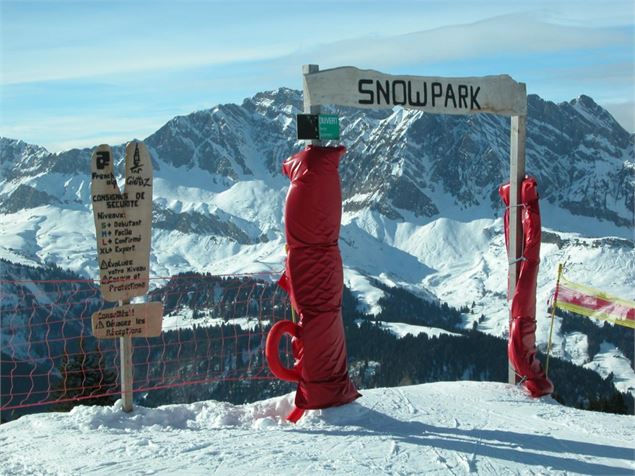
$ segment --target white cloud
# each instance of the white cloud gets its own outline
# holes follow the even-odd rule
[[[319,46],[295,53],[290,59],[304,58],[327,67],[353,64],[366,67],[393,67],[405,64],[424,63],[463,59],[494,58],[498,55],[509,54],[555,53],[570,50],[595,48],[619,45],[628,45],[632,39],[628,33],[619,29],[602,28],[602,29],[552,24],[538,20],[530,15],[513,14],[468,24],[449,26],[397,36],[357,38]]]
[[[607,103],[602,103],[601,106],[605,108],[628,132],[635,133],[635,102],[631,101],[629,102]]]
[[[631,0],[542,0],[539,2],[535,1],[532,5],[537,6],[538,2],[547,13],[549,20],[565,25],[604,27],[620,25],[631,25],[635,16],[635,3]]]
[[[535,13],[515,13],[471,23],[433,28],[406,34],[389,34],[399,28],[382,29],[383,34],[360,36],[360,31],[377,31],[373,25],[353,24],[345,37],[340,24],[337,34],[329,35],[328,26],[310,25],[311,34],[291,42],[282,34],[274,40],[269,33],[258,42],[253,39],[236,43],[234,37],[227,37],[222,44],[210,37],[195,44],[191,40],[135,36],[128,45],[127,37],[108,43],[109,48],[90,46],[81,41],[51,49],[31,48],[12,55],[9,62],[3,47],[2,84],[96,76],[122,93],[100,94],[99,90],[86,88],[83,95],[74,98],[74,87],[50,89],[55,109],[36,102],[30,89],[17,88],[14,110],[4,112],[2,135],[28,140],[57,151],[71,147],[90,146],[103,142],[121,143],[133,137],[144,138],[176,114],[191,112],[188,105],[202,108],[279,86],[301,87],[300,65],[317,62],[322,68],[347,65],[384,70],[388,73],[424,74],[428,65],[450,64],[456,70],[466,63],[464,75],[471,75],[470,69],[475,62],[493,68],[490,74],[512,73],[513,63],[506,63],[512,57],[525,68],[518,80],[527,81],[529,89],[550,100],[567,100],[585,93],[603,104],[629,131],[633,132],[633,59],[610,59],[586,57],[577,67],[576,61],[560,62],[571,51],[591,51],[595,48],[615,47],[633,53],[632,28],[593,28],[581,25],[589,13],[579,9],[567,25],[563,25],[568,10],[576,9],[577,2],[560,2],[546,15]],[[433,16],[442,25],[438,7],[446,3],[433,2],[430,18],[422,19],[423,28],[430,26]],[[86,112],[86,105],[111,100],[112,110]],[[617,17],[614,12],[600,20],[588,24],[613,24]],[[532,70],[531,58],[534,54],[546,63]],[[442,20],[465,21],[467,14],[463,13]],[[475,11],[477,3],[460,2],[469,11]],[[412,26],[416,21],[398,22],[393,17],[391,24]],[[548,10],[546,2],[537,2],[533,8]],[[493,10],[492,2],[484,2],[484,10]],[[633,16],[624,15],[624,22],[633,22]],[[59,117],[60,104],[68,117]],[[131,101],[134,105],[135,117],[131,117]],[[325,43],[316,44],[318,37]]]
[[[73,148],[92,147],[98,144],[107,143],[113,145],[122,144],[135,138],[143,139],[157,130],[172,117],[146,117],[128,118],[113,112],[106,115],[100,115],[97,120],[95,115],[85,114],[79,114],[75,116],[57,117],[53,120],[47,117],[35,118],[16,124],[3,125],[1,136],[23,140],[44,147],[51,152],[59,152]]]
[[[390,27],[396,20],[377,30],[379,25],[352,24],[346,36],[337,23],[337,34],[329,34],[327,27],[321,35],[312,29],[295,41],[288,38],[288,33],[281,32],[278,39],[271,33],[271,24],[266,27],[267,37],[259,37],[256,32],[249,41],[234,33],[224,36],[214,29],[208,36],[200,29],[170,37],[115,37],[106,43],[85,40],[71,41],[65,37],[65,41],[46,47],[4,49],[3,84],[127,74],[152,71],[171,71],[186,68],[268,60],[273,66],[282,65],[285,69],[309,62],[318,63],[326,67],[353,64],[364,67],[383,68],[416,63],[422,64],[442,61],[491,57],[502,54],[544,53],[627,44],[633,40],[625,30],[562,25],[560,10],[545,12],[543,4],[538,4],[539,11],[514,13],[473,22],[434,28],[424,17],[421,22],[429,29],[401,35],[385,34],[397,30]],[[438,25],[447,20],[466,21],[467,14],[452,15],[446,10],[442,19],[437,4],[430,12]],[[465,7],[472,17],[478,17],[475,6],[467,3]],[[383,35],[361,36],[363,31],[384,31]],[[518,6],[499,6],[501,11],[518,10]],[[402,23],[411,27],[414,21],[406,16]],[[344,36],[351,39],[333,41]],[[544,22],[543,18],[549,18],[553,23]],[[493,7],[485,2],[490,11]],[[578,18],[587,17],[578,13]]]
[[[47,81],[112,76],[145,72],[157,72],[175,70],[205,65],[220,65],[230,63],[260,61],[273,58],[289,52],[271,49],[264,50],[257,47],[240,49],[217,48],[212,50],[192,51],[185,52],[175,49],[167,49],[151,52],[143,52],[144,48],[138,46],[125,52],[115,49],[107,51],[96,51],[90,48],[78,47],[66,47],[26,53],[12,61],[11,68],[3,68],[2,83],[6,85]],[[52,61],[52,58],[59,58],[59,61]]]

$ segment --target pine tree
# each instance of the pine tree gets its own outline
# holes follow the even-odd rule
[[[66,400],[59,403],[56,409],[66,411],[79,404],[88,405],[112,405],[118,398],[116,392],[118,387],[116,374],[112,370],[104,368],[104,361],[100,354],[96,353],[65,356],[60,368],[61,379],[55,387],[54,391],[58,400]]]

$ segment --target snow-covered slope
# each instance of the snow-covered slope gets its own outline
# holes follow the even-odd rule
[[[474,117],[440,116],[408,111],[361,111],[341,108],[342,141],[349,149],[340,167],[345,204],[340,242],[348,285],[370,312],[377,313],[382,291],[372,285],[371,278],[456,306],[469,306],[471,313],[465,316],[464,327],[470,327],[477,321],[480,330],[503,336],[507,332],[507,306],[505,300],[507,261],[503,242],[501,217],[503,211],[496,190],[508,178],[509,120],[484,114]],[[215,273],[281,271],[284,258],[282,214],[288,181],[280,172],[281,161],[302,146],[295,140],[294,115],[301,110],[301,93],[287,89],[261,93],[239,105],[229,104],[175,118],[145,140],[155,164],[154,230],[152,240],[151,274],[169,276],[179,272],[199,271]],[[547,298],[554,287],[556,262],[567,261],[567,277],[633,300],[635,298],[635,249],[632,241],[634,139],[586,95],[560,105],[529,96],[527,171],[538,178],[544,226],[542,263],[538,282],[538,345],[544,350],[548,331]],[[94,226],[90,207],[89,149],[50,154],[40,147],[0,138],[0,257],[25,264],[53,263],[91,277],[97,277]],[[562,334],[557,320],[554,354],[600,370],[610,354],[622,359],[623,378],[635,389],[635,373],[630,365],[605,346],[592,363],[586,350],[584,336]],[[114,148],[121,164],[122,147]]]
[[[441,382],[416,386],[367,390],[360,399],[346,406],[308,412],[295,426],[283,420],[292,405],[292,394],[242,406],[211,401],[165,406],[153,409],[138,407],[130,414],[122,413],[119,401],[112,407],[76,407],[69,413],[51,413],[26,416],[2,426],[0,438],[3,456],[0,475],[143,474],[225,475],[244,474],[361,474],[370,475],[403,474],[564,475],[580,474],[625,475],[635,472],[635,417],[583,411],[561,406],[549,398],[534,400],[524,395],[518,388],[498,383]]]

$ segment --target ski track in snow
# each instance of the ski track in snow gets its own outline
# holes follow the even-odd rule
[[[502,383],[464,382],[441,382],[407,387],[363,390],[363,396],[351,405],[309,412],[295,426],[283,420],[292,406],[293,394],[245,405],[211,401],[165,406],[153,409],[138,407],[130,414],[123,414],[120,400],[112,407],[77,407],[70,412],[29,415],[0,426],[0,444],[3,462],[0,475],[33,475],[115,474],[138,475],[173,474],[199,475],[268,474],[333,474],[370,475],[469,474],[508,475],[633,474],[635,470],[635,417],[584,411],[561,406],[550,398],[535,400],[528,397],[519,389]]]

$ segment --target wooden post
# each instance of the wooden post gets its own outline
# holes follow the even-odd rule
[[[320,114],[321,109],[320,105],[313,105],[311,104],[308,90],[308,86],[304,75],[317,72],[319,71],[319,65],[311,64],[303,65],[302,69],[303,77],[303,87],[304,109],[304,114]],[[321,145],[321,141],[317,140],[307,140],[307,144],[317,145]]]
[[[520,201],[520,191],[522,182],[525,176],[525,148],[526,126],[526,116],[511,116],[510,164],[510,197],[509,230],[509,245],[508,296],[513,297],[518,277],[519,263],[518,259],[521,258],[524,235],[522,229]],[[515,384],[517,380],[515,370],[508,360],[508,383]],[[511,330],[511,305],[510,307],[510,332]]]
[[[132,339],[129,335],[124,337],[120,337],[120,378],[121,386],[122,406],[123,412],[131,412],[133,409],[133,376],[132,353]],[[130,299],[118,302],[120,306],[130,304]]]

